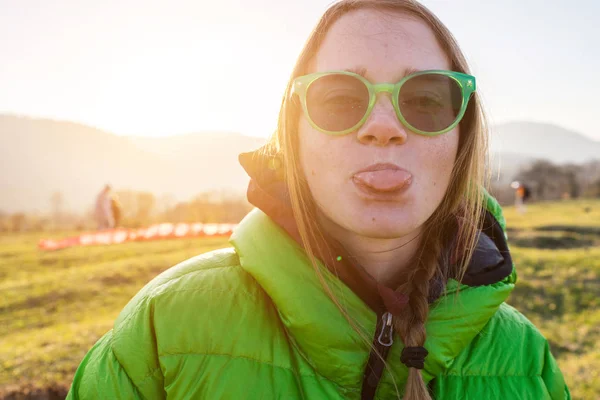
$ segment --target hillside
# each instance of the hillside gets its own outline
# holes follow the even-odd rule
[[[542,158],[550,160],[556,163],[579,163],[600,158],[600,143],[577,132],[560,127],[556,125],[530,122],[512,122],[495,126],[492,130],[492,148],[495,152],[516,154],[533,158]]]
[[[133,139],[116,135],[77,123],[9,116],[0,116],[0,201],[0,211],[46,211],[50,206],[50,196],[58,190],[62,193],[70,210],[81,211],[91,206],[97,192],[108,182],[118,189],[148,190],[158,195],[169,193],[182,200],[200,192],[213,189],[231,189],[243,192],[247,183],[247,176],[237,161],[238,153],[259,147],[266,139],[248,137],[237,134],[224,134],[214,133],[187,135],[156,139],[137,138]]]

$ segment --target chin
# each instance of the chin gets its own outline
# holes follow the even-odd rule
[[[417,229],[421,225],[414,217],[414,215],[405,215],[408,213],[402,212],[399,216],[389,212],[386,214],[378,216],[366,215],[362,218],[353,219],[359,224],[354,223],[349,226],[350,230],[362,236],[380,239],[390,239],[402,237],[408,235]]]

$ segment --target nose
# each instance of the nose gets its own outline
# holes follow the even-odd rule
[[[383,97],[378,99],[368,119],[358,131],[358,140],[364,144],[372,144],[380,146],[385,146],[389,144],[402,144],[406,142],[407,138],[407,133],[405,128],[400,122],[394,110],[391,100],[387,97]]]

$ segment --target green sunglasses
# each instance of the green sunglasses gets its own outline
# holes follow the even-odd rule
[[[305,115],[309,122],[315,129],[330,135],[343,135],[355,131],[366,122],[374,107],[377,95],[382,92],[390,93],[394,109],[401,123],[412,131],[422,135],[433,136],[445,133],[455,128],[464,116],[470,98],[476,89],[475,77],[459,72],[440,70],[427,70],[410,74],[395,84],[387,83],[373,84],[360,74],[346,71],[319,72],[297,77],[293,83],[291,95],[298,95]]]

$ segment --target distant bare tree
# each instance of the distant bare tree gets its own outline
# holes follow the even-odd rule
[[[64,209],[64,198],[63,194],[59,191],[53,193],[50,199],[52,212],[52,217],[53,223],[55,228],[61,225],[62,221],[62,216]]]
[[[10,216],[12,232],[21,232],[25,230],[26,228],[26,215],[23,213],[17,213]]]
[[[156,201],[155,197],[152,193],[146,192],[138,192],[136,200],[136,212],[135,219],[144,225],[150,223],[152,215],[155,205]]]
[[[583,195],[587,197],[600,197],[600,160],[596,160],[585,163],[581,166],[580,175],[579,173],[578,179],[581,183]]]
[[[574,198],[580,197],[584,192],[586,183],[585,182],[586,173],[583,166],[574,164],[558,165],[546,160],[538,160],[529,167],[521,171],[516,175],[515,180],[522,182],[533,190],[534,199],[547,200],[553,200],[560,199],[565,197]]]
[[[568,191],[570,198],[578,198],[581,194],[581,183],[578,179],[579,174],[580,176],[581,166],[573,164],[568,164],[562,167],[563,173],[564,178],[566,179]]]
[[[174,206],[177,202],[175,197],[171,194],[162,194],[164,195],[159,196],[156,202],[156,208],[159,213],[164,213],[166,212]]]
[[[585,193],[587,197],[589,197],[600,198],[600,178],[598,178],[594,181],[587,185]]]
[[[515,195],[515,189],[511,188],[509,183],[501,181],[493,181],[490,185],[489,190],[490,194],[502,205],[509,205],[514,203]]]
[[[1,210],[0,211],[0,232],[5,232],[10,230],[9,227],[9,214]]]
[[[178,203],[161,215],[161,220],[165,220],[171,222],[191,222],[214,223],[237,223],[253,208],[242,195],[223,192],[205,192],[197,195],[191,201]]]

